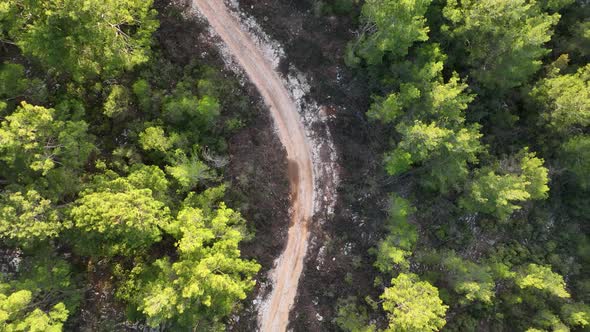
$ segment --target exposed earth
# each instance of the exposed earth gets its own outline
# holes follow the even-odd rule
[[[195,0],[194,4],[207,19],[212,28],[216,32],[244,70],[252,83],[256,86],[270,110],[278,135],[286,150],[289,161],[289,175],[291,187],[291,219],[286,248],[277,261],[276,266],[272,272],[273,288],[270,294],[261,306],[259,326],[262,331],[285,331],[288,325],[290,309],[294,302],[308,245],[309,231],[308,224],[314,213],[314,176],[310,146],[294,101],[272,64],[257,47],[250,35],[243,30],[239,22],[232,16],[224,3],[217,0]]]

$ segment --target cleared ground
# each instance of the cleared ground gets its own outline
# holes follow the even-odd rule
[[[308,244],[309,232],[309,222],[313,214],[314,198],[313,171],[310,147],[294,101],[270,62],[257,47],[251,36],[243,31],[241,25],[230,13],[223,1],[215,0],[195,0],[194,3],[201,13],[206,17],[214,31],[218,34],[237,61],[241,65],[251,81],[258,89],[269,109],[274,120],[278,135],[286,150],[289,161],[289,175],[292,191],[291,225],[289,229],[286,249],[279,258],[276,266],[272,273],[273,289],[267,301],[261,306],[260,319],[260,331],[285,331],[289,321],[289,312],[294,302]]]

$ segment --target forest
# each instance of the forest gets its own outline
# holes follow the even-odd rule
[[[590,2],[583,0],[237,0],[229,9],[257,22],[268,37],[285,48],[276,70],[281,79],[304,75],[310,82],[304,100],[318,102],[331,133],[337,151],[340,177],[333,212],[316,211],[309,227],[310,239],[288,321],[281,322],[292,331],[409,332],[434,331],[590,331]],[[260,300],[279,282],[270,274],[287,246],[297,211],[290,204],[304,199],[296,190],[290,150],[279,137],[275,115],[270,115],[265,92],[247,75],[228,67],[227,54],[193,4],[223,0],[0,0],[0,331],[281,331],[263,328]]]

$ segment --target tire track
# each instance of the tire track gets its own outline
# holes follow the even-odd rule
[[[216,32],[243,69],[252,83],[256,86],[270,110],[279,137],[286,150],[289,161],[289,176],[291,188],[291,221],[285,250],[278,259],[272,272],[273,288],[269,296],[260,307],[259,318],[259,329],[264,332],[272,332],[285,331],[289,322],[289,312],[294,303],[308,245],[309,235],[309,223],[313,215],[314,205],[314,172],[311,147],[306,135],[296,104],[271,62],[256,45],[252,37],[244,31],[239,21],[232,16],[222,0],[193,0],[196,7],[209,22],[212,29]]]

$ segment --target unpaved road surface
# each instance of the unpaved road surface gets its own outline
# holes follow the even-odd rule
[[[209,22],[210,26],[220,37],[247,75],[252,83],[256,86],[270,110],[280,139],[286,150],[289,161],[289,173],[292,195],[291,223],[288,233],[287,246],[279,258],[272,273],[273,289],[268,298],[261,306],[259,316],[259,329],[264,332],[279,332],[287,330],[290,309],[294,302],[308,244],[309,233],[308,224],[313,215],[314,201],[314,178],[310,145],[305,133],[296,104],[272,64],[257,47],[251,35],[244,31],[239,21],[231,15],[223,0],[193,0],[196,6]]]

